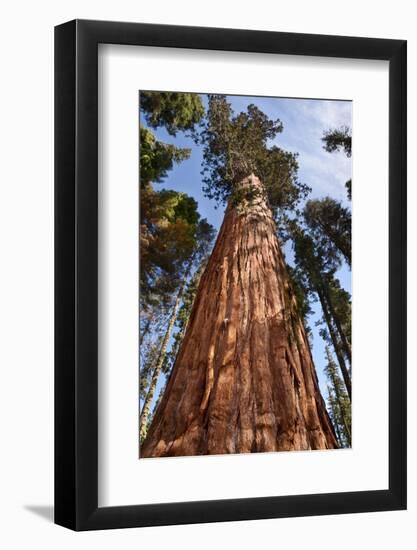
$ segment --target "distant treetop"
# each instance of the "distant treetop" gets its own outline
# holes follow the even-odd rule
[[[333,152],[337,150],[344,150],[347,157],[351,157],[352,151],[352,143],[351,130],[348,126],[343,126],[338,129],[331,130],[327,130],[323,135],[322,140],[324,143],[323,148],[328,152]]]
[[[165,92],[140,92],[140,107],[149,126],[155,129],[159,127],[165,127],[167,131],[170,135],[175,136],[178,131],[193,131],[204,115],[204,107],[200,95],[193,93]]]
[[[145,128],[140,128],[140,176],[141,188],[147,185],[151,182],[160,183],[166,177],[168,173],[173,167],[174,163],[178,163],[190,157],[191,150],[187,148],[178,148],[172,144],[168,144],[158,141],[155,137],[152,132]]]

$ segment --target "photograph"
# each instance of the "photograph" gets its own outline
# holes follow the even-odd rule
[[[139,189],[140,215],[139,256],[139,458],[339,449],[352,447],[351,277],[352,101],[346,100],[264,97],[139,90]]]
[[[412,549],[416,541],[417,507],[417,464],[417,346],[417,214],[417,132],[417,37],[413,4],[404,0],[376,9],[371,3],[241,1],[239,5],[215,0],[192,9],[189,1],[130,2],[23,0],[3,4],[1,118],[4,141],[1,171],[2,298],[2,391],[1,516],[0,548],[56,550],[140,550],[144,548],[175,550],[255,550],[273,543],[295,550],[355,550],[369,541],[379,550]]]

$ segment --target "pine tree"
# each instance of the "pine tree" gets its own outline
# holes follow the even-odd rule
[[[338,421],[338,417],[337,402],[334,394],[334,390],[327,384],[327,402],[329,410],[329,415],[333,424],[335,431],[338,444],[341,447],[343,447],[343,438],[340,430],[340,426]]]
[[[312,200],[308,201],[304,209],[304,220],[315,240],[326,253],[336,255],[340,253],[349,266],[351,265],[351,214],[349,210],[333,199],[327,197],[320,200]]]
[[[343,126],[339,129],[327,130],[323,135],[322,140],[324,144],[323,147],[327,152],[332,152],[340,150],[343,150],[347,157],[350,158],[352,154],[352,139],[351,130],[348,126]],[[352,181],[350,178],[345,184],[346,189],[349,201],[352,199]]]
[[[178,131],[186,131],[193,132],[204,115],[204,107],[200,95],[191,93],[169,92],[150,92],[140,92],[140,108],[148,125],[153,128],[164,127],[170,135],[175,136]]]
[[[141,175],[140,204],[140,291],[141,317],[151,320],[154,305],[162,305],[166,309],[181,279],[181,271],[185,261],[191,254],[195,241],[194,234],[199,218],[196,201],[188,195],[171,190],[155,190],[153,183],[161,182],[172,168],[174,162],[180,162],[189,156],[190,151],[159,143],[148,130],[141,129],[140,156]],[[141,326],[141,339],[149,331],[151,324]]]
[[[189,158],[192,151],[188,148],[179,148],[171,144],[167,144],[157,140],[152,132],[146,128],[140,127],[140,182],[141,190],[146,188],[152,183],[161,183],[167,177],[168,173],[173,167],[175,163],[179,163]]]
[[[175,323],[185,284],[184,281],[179,288],[168,323],[166,330],[160,341],[154,363],[152,366],[152,372],[150,377],[149,386],[146,393],[140,415],[140,441],[142,442],[146,438],[148,422],[148,418],[151,410],[151,406],[154,398],[156,388],[165,358],[170,337]]]
[[[323,134],[322,140],[324,144],[324,149],[329,152],[333,152],[339,150],[343,150],[347,157],[351,157],[352,151],[352,141],[351,130],[348,126],[343,126],[337,129],[328,130]]]
[[[331,416],[338,435],[339,442],[342,447],[351,447],[351,404],[341,379],[339,375],[338,370],[328,346],[326,346],[326,350],[327,364],[325,368],[325,372],[329,382],[328,387],[328,398],[331,410]]]
[[[348,333],[350,336],[350,318],[348,318],[347,313],[336,300],[335,295],[341,301],[343,292],[334,274],[340,263],[331,255],[326,255],[318,243],[314,242],[312,237],[305,232],[299,224],[293,223],[292,232],[295,255],[299,278],[303,280],[305,286],[312,293],[316,294],[319,300],[324,320],[327,326],[331,341],[338,360],[349,397],[351,399],[351,378],[345,359],[351,360],[351,346],[348,340]],[[343,299],[348,297],[346,292]]]
[[[156,333],[152,340],[143,342],[140,348],[140,370],[139,397],[141,401],[145,399],[149,388],[151,376],[152,375],[154,366],[158,358],[163,336],[163,333],[159,331],[155,331]]]

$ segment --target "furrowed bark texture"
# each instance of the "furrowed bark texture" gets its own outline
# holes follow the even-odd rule
[[[229,203],[214,249],[201,279],[184,338],[167,387],[140,452],[140,457],[175,456],[337,448],[336,437],[321,394],[302,320],[296,314],[295,298],[291,293],[286,267],[276,235],[276,227],[270,210],[261,194],[247,204],[234,206]],[[263,189],[259,179],[252,175],[241,182],[241,187]]]

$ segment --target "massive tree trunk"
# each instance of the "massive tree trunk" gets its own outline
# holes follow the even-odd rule
[[[141,448],[140,457],[173,456],[337,448],[336,437],[321,394],[302,320],[298,315],[294,324],[295,297],[292,293],[283,256],[277,239],[275,222],[264,198],[262,184],[254,175],[240,182],[240,190],[256,189],[255,197],[245,203],[230,201],[213,251],[201,280],[183,341],[164,395],[154,417],[146,439]]]

